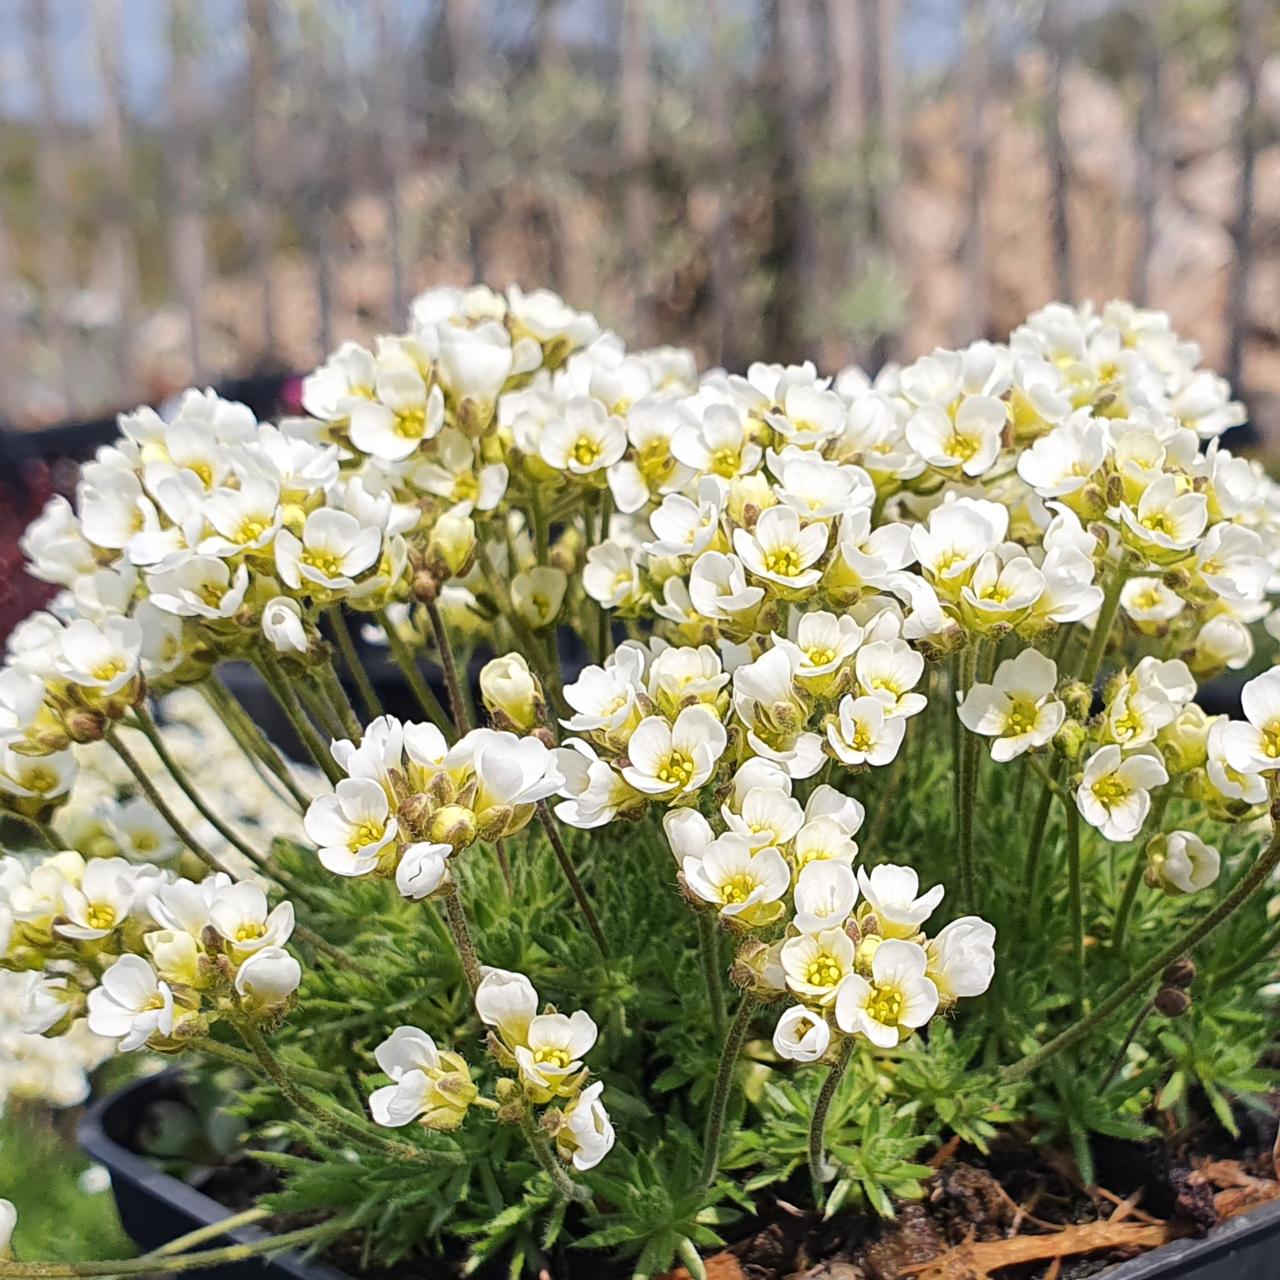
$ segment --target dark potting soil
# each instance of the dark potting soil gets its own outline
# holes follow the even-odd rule
[[[1279,1093],[1264,1110],[1237,1108],[1238,1141],[1214,1121],[1203,1121],[1147,1144],[1100,1138],[1092,1144],[1097,1184],[1085,1188],[1066,1152],[1035,1144],[1031,1132],[1011,1128],[984,1154],[953,1140],[934,1155],[935,1174],[920,1201],[900,1204],[894,1221],[849,1209],[824,1222],[795,1206],[808,1197],[804,1174],[757,1197],[759,1219],[726,1230],[731,1247],[707,1259],[708,1280],[987,1280],[1086,1280],[1114,1264],[1176,1239],[1200,1236],[1223,1221],[1280,1198],[1280,1137],[1277,1132]],[[232,1212],[248,1207],[257,1197],[278,1187],[277,1171],[243,1154],[214,1161],[207,1149],[187,1168],[187,1180]],[[564,1248],[549,1255],[540,1280],[627,1280],[629,1265]],[[456,1280],[465,1259],[461,1251],[431,1263],[418,1259],[362,1274],[369,1280]],[[363,1244],[358,1241],[336,1243],[324,1255],[326,1263],[353,1276],[361,1275]],[[172,1117],[150,1117],[143,1109],[130,1145],[142,1155],[154,1154],[150,1140]],[[508,1272],[501,1263],[475,1273],[479,1280],[496,1280]],[[679,1267],[661,1280],[688,1280],[688,1272]],[[172,1097],[156,1105],[173,1107]]]

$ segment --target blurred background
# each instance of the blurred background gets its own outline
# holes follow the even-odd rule
[[[813,356],[828,370],[854,359],[868,366],[1007,330],[1044,301],[1127,296],[1165,309],[1237,385],[1263,438],[1280,435],[1280,9],[1266,0],[498,0],[6,0],[0,7],[0,420],[24,429],[90,418],[197,383],[312,367],[337,341],[399,326],[413,292],[440,282],[549,284],[636,342],[690,344],[708,364]]]

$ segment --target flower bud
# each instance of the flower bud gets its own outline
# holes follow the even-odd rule
[[[1076,719],[1082,721],[1088,718],[1092,710],[1093,692],[1090,687],[1079,681],[1072,681],[1063,686],[1060,696],[1066,705],[1069,714]]]
[[[1161,980],[1164,985],[1184,989],[1190,988],[1196,976],[1196,968],[1193,961],[1188,957],[1184,956],[1168,965],[1163,972]]]
[[[1187,1012],[1191,1005],[1191,997],[1184,991],[1175,987],[1163,987],[1157,992],[1153,1002],[1156,1011],[1167,1018],[1178,1018]]]
[[[240,965],[233,984],[245,1010],[257,1015],[280,1010],[295,993],[301,981],[301,968],[297,960],[281,947],[266,947],[254,953]]]
[[[100,741],[105,736],[106,714],[101,710],[80,706],[70,708],[64,715],[63,721],[68,737],[74,742],[82,744]]]
[[[519,654],[514,653],[490,660],[480,671],[479,682],[482,698],[497,728],[519,733],[531,731],[540,721],[545,702],[539,681],[531,672],[525,658]]]
[[[475,525],[469,516],[450,511],[439,517],[429,539],[426,555],[428,567],[438,581],[465,574],[473,561],[477,544]]]
[[[477,832],[477,821],[475,813],[470,809],[463,806],[450,804],[441,808],[433,815],[429,830],[429,836],[432,841],[450,845],[455,851],[465,848],[474,842]]]
[[[1086,744],[1087,734],[1083,726],[1077,720],[1066,720],[1060,728],[1053,741],[1054,746],[1069,762],[1078,760]]]
[[[261,624],[264,637],[278,654],[298,653],[305,654],[308,648],[308,642],[298,603],[287,596],[275,596],[263,607]]]

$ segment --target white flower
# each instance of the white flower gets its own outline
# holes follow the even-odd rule
[[[624,742],[641,718],[636,708],[636,699],[642,688],[647,652],[641,645],[624,642],[604,667],[590,666],[584,669],[578,680],[564,687],[564,698],[575,713],[560,723],[575,733],[599,733],[607,737],[618,735]]]
[[[1192,832],[1181,830],[1169,832],[1164,842],[1163,856],[1157,860],[1159,876],[1167,888],[1188,894],[1207,888],[1217,880],[1221,864],[1220,852]]]
[[[754,472],[762,457],[762,448],[751,440],[742,416],[731,404],[711,404],[706,407],[696,428],[683,427],[673,434],[671,448],[676,458],[699,473],[729,479]]]
[[[93,1034],[119,1039],[118,1049],[127,1052],[139,1049],[154,1035],[167,1036],[172,1032],[174,1023],[173,997],[168,985],[158,979],[150,964],[138,956],[130,954],[119,958],[104,973],[100,985],[88,995],[88,1024]]]
[[[515,371],[516,353],[506,329],[495,321],[489,320],[469,328],[450,323],[439,327],[439,372],[446,389],[458,400],[471,400],[481,407],[482,416],[487,417],[506,380]],[[532,357],[537,358],[537,349],[534,345]]]
[[[1127,504],[1121,505],[1120,514],[1123,534],[1128,542],[1157,562],[1174,558],[1194,546],[1204,531],[1208,519],[1207,500],[1204,494],[1181,489],[1178,476],[1163,475],[1143,491],[1135,509]]]
[[[724,485],[717,478],[704,476],[699,482],[696,501],[679,493],[669,493],[649,517],[649,523],[656,541],[645,545],[645,550],[651,557],[680,556],[696,556],[708,549],[718,534],[721,510],[724,503]]]
[[[0,753],[0,792],[24,798],[51,801],[69,792],[79,771],[74,753],[70,750],[59,751],[39,756],[28,756],[19,753],[7,745]]]
[[[764,588],[747,583],[743,562],[735,555],[729,555],[716,551],[706,551],[698,557],[691,568],[688,588],[691,605],[701,617],[732,622],[747,619],[764,599]]]
[[[773,1037],[773,1047],[780,1057],[787,1060],[808,1063],[819,1060],[826,1052],[831,1040],[831,1029],[825,1018],[801,1005],[796,1005],[785,1011],[778,1020]]]
[[[516,575],[509,586],[512,606],[516,613],[535,628],[550,626],[559,614],[564,601],[568,580],[564,571],[554,567],[541,565]]]
[[[862,693],[883,702],[887,716],[910,717],[923,710],[928,700],[921,694],[911,692],[924,674],[924,658],[902,639],[876,641],[864,645],[856,652],[855,671]]]
[[[234,982],[236,992],[251,1010],[264,1010],[280,1006],[292,996],[300,984],[302,975],[300,963],[280,946],[267,946],[250,954],[239,967]]]
[[[1168,783],[1168,775],[1162,762],[1154,756],[1139,753],[1123,759],[1120,745],[1109,744],[1098,749],[1087,761],[1076,795],[1076,804],[1082,816],[1108,840],[1122,842],[1136,838],[1152,805],[1148,788]]]
[[[993,739],[990,747],[992,759],[1004,763],[1031,749],[1043,746],[1053,738],[1065,719],[1065,705],[1052,696],[1058,679],[1055,662],[1033,649],[1025,649],[1014,658],[1001,662],[990,685],[978,683],[971,687],[958,711],[959,718],[970,731]]]
[[[877,1047],[891,1048],[931,1019],[939,1004],[938,988],[926,975],[928,959],[924,948],[913,942],[890,938],[879,944],[872,957],[870,981],[856,973],[850,973],[843,981],[834,1001],[837,1025],[847,1034],[862,1034]]]
[[[1207,621],[1197,632],[1190,657],[1197,674],[1203,675],[1216,672],[1224,667],[1234,671],[1249,665],[1254,653],[1254,642],[1249,628],[1241,621],[1226,614],[1218,614]]]
[[[868,873],[864,868],[858,867],[858,882],[863,897],[876,916],[880,933],[889,938],[914,938],[945,895],[943,886],[936,885],[921,896],[917,873],[913,868],[890,864],[881,864]]]
[[[567,1153],[575,1168],[582,1172],[588,1171],[600,1163],[615,1144],[615,1133],[608,1114],[600,1100],[604,1084],[596,1082],[583,1089],[564,1111],[564,1124],[556,1136],[557,1147],[563,1155]]]
[[[584,397],[575,397],[565,404],[562,416],[546,424],[539,441],[538,449],[542,462],[559,471],[566,471],[573,475],[584,476],[609,468],[621,459],[627,448],[627,435],[622,419],[610,415],[600,401]]]
[[[788,938],[781,947],[780,958],[788,989],[804,1001],[822,1006],[830,1005],[834,1001],[839,984],[853,969],[856,947],[849,935],[838,925]]]
[[[959,998],[977,996],[988,989],[994,973],[996,932],[994,926],[976,916],[965,916],[951,922],[925,944],[928,961],[927,976],[933,981],[944,1004]]]
[[[133,680],[139,669],[142,639],[140,626],[131,619],[112,616],[99,625],[85,619],[76,619],[62,632],[60,653],[55,657],[55,666],[65,679],[102,697],[108,697],[118,692]]]
[[[571,1097],[578,1086],[583,1068],[582,1059],[596,1043],[597,1026],[586,1012],[580,1010],[569,1016],[558,1013],[537,1015],[530,1020],[524,1041],[513,1048],[522,1081],[536,1100],[558,1096]]]
[[[1002,433],[1008,418],[1006,406],[1000,401],[989,396],[972,396],[963,400],[953,415],[940,405],[928,404],[916,411],[908,421],[905,429],[907,443],[930,465],[944,470],[959,467],[965,476],[980,476],[990,469],[1000,451]]]
[[[262,549],[271,543],[282,524],[283,514],[280,504],[280,486],[273,480],[250,475],[238,489],[220,488],[207,497],[201,504],[202,515],[215,530],[215,534],[200,540],[195,549],[201,554],[229,557]]]
[[[796,868],[802,870],[810,864],[829,861],[851,864],[858,854],[858,845],[852,838],[847,828],[838,818],[831,816],[820,816],[807,819],[795,836],[790,859]]]
[[[79,886],[68,884],[62,889],[62,904],[65,921],[58,924],[55,930],[62,936],[78,941],[92,941],[104,938],[125,923],[131,911],[135,895],[135,888],[130,864],[120,857],[90,860]]]
[[[707,819],[695,809],[679,807],[669,809],[663,814],[662,825],[670,848],[678,864],[687,858],[700,859],[714,838],[711,826]]]
[[[396,462],[406,458],[440,433],[444,420],[444,398],[439,386],[428,387],[419,371],[408,362],[397,360],[380,362],[376,378],[376,400],[360,399],[351,405],[349,432],[352,444],[362,451],[384,461]]]
[[[1017,469],[1019,476],[1043,498],[1064,498],[1080,491],[1103,466],[1107,455],[1107,439],[1102,424],[1086,410],[1081,410],[1064,423],[1036,440],[1018,458]]]
[[[829,860],[812,860],[804,865],[795,881],[794,896],[795,914],[792,923],[803,934],[814,934],[829,929],[842,927],[852,912],[858,898],[858,884],[852,869],[845,861]]]
[[[262,629],[265,638],[279,654],[293,653],[306,654],[308,647],[306,632],[301,619],[301,609],[297,602],[286,596],[276,596],[267,602],[262,613]]]
[[[828,527],[818,521],[803,527],[798,512],[788,507],[780,506],[768,509],[759,516],[753,532],[740,528],[734,531],[733,548],[749,572],[786,590],[803,590],[817,584],[822,572],[814,566],[827,549]]]
[[[1186,606],[1185,601],[1159,578],[1138,576],[1127,579],[1121,590],[1120,602],[1127,615],[1137,623],[1161,624],[1170,621],[1182,613]]]
[[[910,534],[911,548],[920,564],[940,591],[954,596],[968,582],[978,561],[1003,542],[1008,528],[1009,514],[1007,508],[985,500],[959,498],[945,503],[931,511],[926,524],[913,526]]]
[[[539,996],[526,975],[496,968],[486,968],[475,994],[476,1009],[484,1025],[495,1028],[509,1049],[526,1043],[530,1024],[537,1012]]]
[[[328,422],[345,422],[355,404],[373,395],[376,378],[376,366],[373,354],[356,343],[347,341],[329,356],[323,365],[305,378],[302,385],[302,404],[307,413]]]
[[[1240,699],[1248,722],[1231,721],[1221,729],[1221,748],[1228,764],[1241,773],[1268,773],[1280,768],[1280,668],[1273,668],[1246,683]]]
[[[853,766],[865,764],[880,766],[890,763],[896,756],[905,735],[906,717],[891,715],[880,697],[846,695],[839,704],[837,719],[827,723],[827,737],[832,754],[844,764]]]
[[[219,557],[193,555],[172,568],[151,574],[148,583],[152,603],[163,611],[181,616],[211,619],[229,618],[239,611],[249,584],[248,566],[242,563],[233,569],[228,561]]]
[[[626,783],[618,772],[598,757],[590,745],[578,739],[570,739],[556,753],[557,767],[565,780],[559,794],[567,798],[554,809],[557,816],[571,826],[581,829],[591,829],[611,822],[621,809],[635,806],[643,797]]]
[[[741,835],[752,848],[771,846],[780,847],[791,841],[804,822],[804,809],[786,790],[773,787],[761,786],[749,789],[737,813],[727,803],[722,805],[721,812],[729,830]]]
[[[542,694],[540,686],[530,670],[526,658],[517,652],[490,659],[480,671],[479,684],[483,701],[492,714],[500,713],[508,725],[526,731],[536,728],[542,703]]]
[[[771,847],[753,851],[743,838],[733,833],[725,833],[713,840],[699,856],[685,856],[682,865],[682,873],[689,888],[697,897],[718,907],[722,916],[751,928],[770,923],[782,914],[783,906],[780,900],[790,886],[790,871],[780,852]]]
[[[696,792],[710,777],[726,746],[727,736],[724,727],[711,711],[701,704],[683,709],[672,724],[661,717],[651,716],[642,720],[630,737],[627,747],[629,762],[622,770],[623,779],[636,790],[653,796],[672,797]]]
[[[287,529],[282,529],[275,539],[275,564],[281,580],[293,590],[309,590],[314,587],[330,590],[340,590],[354,586],[354,578],[375,564],[381,550],[382,531],[375,526],[364,526],[350,513],[329,508],[322,508],[310,513],[305,520],[301,540]]]
[[[253,953],[266,948],[279,948],[289,941],[294,927],[294,908],[290,902],[282,902],[270,909],[265,892],[256,884],[242,882],[223,889],[216,894],[209,911],[209,924],[228,943],[232,955],[238,960],[243,960]]]
[[[384,851],[395,842],[398,831],[396,818],[391,814],[386,793],[376,781],[364,778],[349,778],[338,782],[334,793],[319,796],[310,804],[304,819],[305,834],[317,845],[320,861],[328,870],[342,876],[363,876],[377,869]]]
[[[406,846],[396,869],[396,887],[403,897],[419,900],[436,892],[444,882],[447,872],[447,860],[453,851],[452,846],[444,843],[418,842]]]

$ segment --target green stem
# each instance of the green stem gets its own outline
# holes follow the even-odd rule
[[[444,621],[436,602],[432,600],[426,603],[426,609],[431,625],[441,664],[453,722],[459,737],[472,728],[467,715],[466,706],[462,694],[452,647]]]
[[[1067,828],[1068,886],[1071,928],[1073,943],[1073,995],[1077,1017],[1084,1013],[1085,959],[1080,838],[1080,814],[1074,802],[1064,800]]]
[[[230,1232],[262,1221],[270,1216],[270,1210],[263,1207],[254,1207],[194,1230],[172,1240],[147,1253],[144,1257],[161,1258],[182,1253],[197,1246],[226,1235]]]
[[[55,831],[48,824],[33,817],[11,809],[0,817],[13,819],[36,833],[51,851],[61,849],[61,842]]]
[[[334,606],[328,613],[334,638],[342,658],[345,669],[354,683],[367,718],[374,719],[384,714],[383,706],[375,688],[360,658],[341,606]]]
[[[235,848],[258,867],[266,866],[268,859],[243,840],[200,795],[193,784],[170,753],[158,727],[142,702],[135,709],[137,726],[147,739],[175,783],[197,811]]]
[[[310,672],[297,681],[294,688],[304,708],[321,733],[333,741],[340,740],[349,736],[345,728],[332,707],[329,700]]]
[[[197,1052],[252,1073],[261,1072],[261,1060],[246,1051],[213,1039],[205,1038],[192,1042],[191,1048]],[[309,1068],[290,1062],[287,1068],[299,1082],[313,1088],[327,1090],[332,1088],[333,1080],[329,1073]]]
[[[544,800],[537,803],[538,815],[552,846],[553,850],[592,935],[602,956],[608,958],[610,953],[606,938],[587,893],[564,844],[554,818]]]
[[[284,712],[300,741],[316,765],[334,786],[346,776],[333,759],[328,748],[303,710],[296,694],[272,656],[263,652],[255,658],[255,664],[278,704]]]
[[[450,727],[448,716],[435,694],[425,679],[412,654],[384,610],[377,615],[385,634],[394,660],[404,676],[421,709],[438,728],[447,733]]]
[[[482,977],[478,959],[470,933],[458,886],[455,882],[449,891],[443,895],[446,920],[461,962],[468,985],[473,995],[479,985]]]
[[[1103,600],[1096,623],[1077,678],[1088,687],[1092,688],[1103,660],[1119,604],[1122,590],[1127,576],[1121,567],[1116,566],[1108,579]]]
[[[272,1253],[319,1243],[342,1234],[356,1224],[355,1216],[340,1220],[317,1224],[254,1241],[165,1258],[162,1266],[158,1266],[154,1255],[129,1259],[65,1263],[0,1261],[0,1280],[74,1280],[79,1277],[94,1277],[165,1274],[233,1264]]]
[[[285,789],[301,812],[305,812],[311,800],[294,779],[289,765],[231,692],[215,675],[210,675],[201,686],[212,706],[222,714],[223,723],[246,755],[257,758]]]
[[[962,907],[972,909],[976,904],[974,837],[975,786],[977,770],[976,752],[981,748],[977,735],[965,732],[960,735],[960,776],[958,797],[959,811],[959,894]],[[963,697],[974,683],[977,658],[977,648],[971,644],[961,655],[959,667],[959,692]],[[952,715],[959,719],[953,708]]]
[[[1122,952],[1126,938],[1128,925],[1138,892],[1141,885],[1146,867],[1145,847],[1140,847],[1135,850],[1134,861],[1127,878],[1115,920],[1111,945],[1116,954]]]
[[[816,1206],[821,1203],[823,1186],[830,1176],[826,1171],[825,1148],[825,1131],[829,1109],[849,1065],[855,1040],[851,1036],[845,1038],[841,1044],[835,1061],[828,1069],[827,1074],[814,1105],[809,1132],[808,1160]]]
[[[1040,864],[1046,830],[1054,796],[1054,788],[1051,780],[1044,780],[1033,820],[1031,836],[1024,865],[1023,882],[1029,914],[1035,902],[1038,885]]]
[[[736,1068],[751,1022],[759,1003],[753,995],[743,994],[738,1010],[726,1033],[713,1090],[705,1133],[701,1183],[707,1189],[714,1183],[718,1170],[728,1105],[732,1095]]]
[[[511,864],[506,849],[505,840],[498,839],[493,842],[508,900],[514,895],[514,888]]]
[[[570,1177],[550,1147],[546,1137],[538,1130],[536,1121],[527,1109],[521,1117],[521,1127],[538,1164],[548,1175],[559,1194],[566,1199],[581,1204],[588,1204],[591,1200],[591,1191]]]
[[[348,738],[358,745],[362,737],[362,727],[360,721],[332,662],[327,659],[319,668],[320,682],[339,721],[346,731]]]
[[[718,1041],[725,1035],[726,1021],[717,925],[708,912],[700,911],[695,914],[698,930],[699,949],[707,990],[712,1022],[712,1031]]]
[[[1077,1044],[1127,1004],[1130,999],[1148,987],[1167,965],[1193,949],[1245,904],[1267,881],[1280,862],[1280,793],[1273,774],[1270,784],[1271,794],[1272,837],[1251,868],[1214,907],[1162,949],[1103,999],[1089,1015],[1079,1019],[1044,1045],[1005,1069],[1002,1077],[1006,1082],[1024,1078],[1053,1056]]]
[[[1141,1008],[1131,1024],[1098,1088],[1098,1094],[1104,1093],[1121,1069],[1127,1055],[1128,1049],[1155,1008],[1154,1001],[1148,1001]]]
[[[201,861],[212,870],[231,875],[230,870],[199,842],[175,814],[142,766],[120,740],[117,727],[112,727],[105,739],[132,774],[152,805],[182,843]]]

